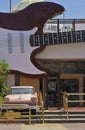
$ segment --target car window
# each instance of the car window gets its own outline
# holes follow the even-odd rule
[[[11,90],[11,94],[34,94],[34,92],[35,92],[33,88],[12,88]]]

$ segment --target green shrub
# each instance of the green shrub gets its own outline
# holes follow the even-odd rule
[[[9,88],[6,84],[6,78],[9,72],[9,65],[5,62],[7,61],[2,60],[1,62],[0,60],[0,96],[2,96],[2,97],[6,95],[8,92]]]
[[[0,104],[3,104],[3,98],[4,97],[0,96]]]

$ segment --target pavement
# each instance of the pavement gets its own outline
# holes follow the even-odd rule
[[[75,123],[63,123],[63,126],[69,130],[85,130],[85,123],[77,123],[73,122]]]
[[[14,123],[7,123],[9,124],[5,123],[0,123],[0,130],[85,130],[85,123],[62,123],[58,124],[60,123],[52,124],[34,124],[30,125],[26,124]]]
[[[70,130],[64,127],[66,126],[64,126],[60,124],[36,124],[32,125],[20,124],[15,124],[17,123],[13,124],[7,123],[9,124],[0,124],[0,130]]]
[[[28,125],[30,126],[26,125],[21,125],[21,130],[69,130],[63,126],[64,125],[58,124],[37,124],[39,125],[35,124],[37,125]]]

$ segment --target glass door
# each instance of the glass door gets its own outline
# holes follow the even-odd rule
[[[47,102],[49,107],[55,107],[57,104],[57,94],[56,96],[57,91],[56,84],[56,80],[54,79],[55,80],[51,79],[48,81],[47,92],[47,100],[48,98]]]

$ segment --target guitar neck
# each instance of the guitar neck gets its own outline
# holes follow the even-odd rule
[[[74,31],[64,32],[54,33],[40,34],[31,35],[30,38],[30,42],[31,46],[41,46],[52,45],[61,44],[76,43],[85,42],[85,30],[77,30],[79,31]]]

